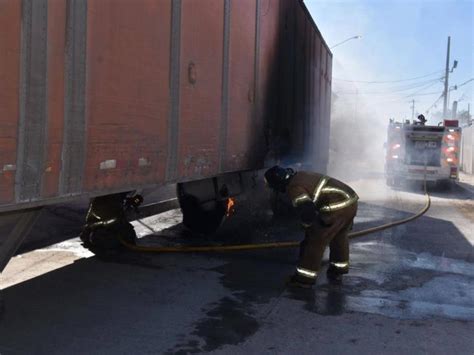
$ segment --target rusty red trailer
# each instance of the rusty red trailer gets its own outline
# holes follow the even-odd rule
[[[79,197],[104,195],[175,182],[202,180],[228,173],[261,169],[270,158],[306,163],[319,170],[324,170],[327,162],[330,110],[332,55],[303,2],[296,0],[6,0],[0,2],[0,212],[18,211]]]

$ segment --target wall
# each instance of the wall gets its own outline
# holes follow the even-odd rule
[[[470,127],[463,128],[462,134],[461,161],[461,170],[466,173],[470,174],[474,174],[474,125],[468,126]]]

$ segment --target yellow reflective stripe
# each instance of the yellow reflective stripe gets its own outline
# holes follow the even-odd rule
[[[293,200],[292,202],[295,207],[302,202],[307,201],[313,202],[312,201],[309,195],[305,193],[298,196],[294,199]]]
[[[104,226],[105,225],[109,225],[114,223],[118,221],[117,220],[116,218],[113,218],[102,222]]]
[[[99,220],[102,220],[102,217],[101,217],[95,213],[92,209],[91,207],[90,213],[92,216]]]
[[[351,197],[347,192],[341,189],[333,187],[324,187],[321,192],[324,194],[325,193],[334,193],[339,194],[348,199]]]
[[[306,277],[312,278],[316,278],[317,276],[317,272],[302,268],[296,267],[297,272]]]
[[[88,224],[87,227],[94,228],[101,226],[107,226],[115,223],[119,220],[115,218],[114,218],[112,219],[111,219],[103,221],[98,221],[91,224]]]
[[[313,200],[314,203],[316,203],[319,197],[324,186],[325,186],[329,179],[328,177],[324,176],[320,181],[316,187],[315,190]]]
[[[91,203],[90,202],[89,206],[86,216],[86,221],[91,216],[95,217],[98,220],[102,220],[102,218],[96,214],[93,210],[93,204]]]
[[[349,262],[330,262],[331,265],[337,268],[347,268],[349,266]]]
[[[329,204],[329,205],[321,207],[321,209],[320,210],[324,212],[330,212],[342,209],[351,205],[358,200],[358,197],[357,196],[353,196],[346,200],[341,202]]]

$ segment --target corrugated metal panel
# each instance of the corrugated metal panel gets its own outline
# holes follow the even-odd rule
[[[223,59],[223,44],[224,2],[220,0],[202,0],[200,1],[183,1],[181,11],[181,33],[180,66],[181,70],[180,87],[180,114],[178,144],[178,176],[184,179],[205,177],[214,175],[218,173],[218,155],[221,112],[222,69]]]
[[[170,40],[171,38],[170,49],[170,105],[168,125],[168,140],[167,157],[166,180],[171,181],[176,180],[177,176],[177,166],[178,144],[180,105],[180,79],[181,75],[180,70],[181,29],[181,0],[173,0],[171,8],[171,29]]]
[[[292,141],[293,145],[293,155],[299,157],[304,154],[304,138],[306,135],[305,128],[305,105],[306,81],[307,79],[305,71],[306,31],[306,17],[302,7],[297,7],[296,16],[296,29],[295,34],[296,52],[294,77],[295,83],[295,89],[294,93],[295,97],[295,105],[293,125],[293,137]]]
[[[323,128],[326,120],[326,114],[325,116],[326,108],[326,101],[327,89],[325,79],[324,79],[326,71],[326,50],[323,44],[321,42],[319,61],[320,64],[319,69],[319,101],[318,114],[319,118],[318,127],[318,151],[317,170],[323,170],[323,166],[322,163],[326,154],[324,147],[325,132],[323,132]]]
[[[47,102],[47,107],[48,123],[46,135],[47,139],[46,144],[46,154],[44,168],[44,174],[42,182],[42,197],[48,197],[56,196],[58,193],[61,165],[61,155],[63,140],[64,118],[64,92],[65,88],[64,81],[65,43],[66,41],[64,29],[66,25],[66,0],[58,0],[49,3],[48,11],[47,46],[47,79],[48,83]]]
[[[321,69],[321,64],[320,60],[322,44],[318,36],[315,36],[314,45],[314,51],[313,55],[314,67],[313,79],[314,93],[314,106],[312,116],[313,125],[312,129],[313,133],[312,144],[313,148],[312,161],[315,169],[320,171],[321,169],[320,163],[321,157],[324,154],[321,150],[320,141],[321,143],[321,130],[322,126],[321,124],[323,120],[320,113],[321,101],[321,83],[320,85],[321,79],[320,71]]]
[[[0,128],[0,204],[12,202],[14,198],[14,189],[17,153],[17,136],[19,112],[20,42],[21,4],[20,0],[0,1]]]
[[[312,150],[312,133],[312,113],[311,109],[312,97],[312,91],[313,79],[311,75],[311,70],[312,60],[311,56],[312,52],[312,46],[313,32],[309,21],[306,17],[305,22],[305,66],[304,70],[305,82],[304,113],[305,118],[304,121],[304,129],[305,133],[304,138],[304,160],[307,161],[310,159],[310,155]]]
[[[47,31],[48,23],[47,0],[23,0],[22,5],[21,53],[20,86],[20,113],[18,125],[17,166],[15,184],[16,201],[28,201],[40,198],[46,151],[47,101],[48,84],[47,79]]]
[[[231,1],[230,16],[229,60],[228,73],[228,117],[227,127],[224,141],[225,151],[223,166],[223,171],[233,171],[246,169],[251,162],[252,151],[251,146],[252,124],[254,106],[255,74],[254,66],[255,52],[256,0],[244,0],[240,1]]]
[[[279,45],[280,49],[278,55],[279,59],[278,86],[278,114],[274,118],[270,120],[270,157],[284,158],[284,162],[291,160],[291,150],[293,145],[292,141],[296,138],[292,135],[295,107],[295,96],[294,92],[295,84],[295,53],[296,49],[295,36],[295,14],[298,3],[290,0],[280,2],[280,13],[281,19],[280,28]]]
[[[309,105],[308,112],[309,117],[314,118],[315,114],[315,75],[316,73],[314,53],[315,55],[315,33],[312,31],[310,31],[310,35],[308,39],[308,45],[309,49],[307,54],[309,67],[308,70],[308,96],[309,94],[308,105]],[[308,133],[308,143],[306,148],[308,156],[309,163],[313,164],[314,140],[314,134],[315,132],[312,125],[313,119],[309,120],[308,121],[307,129]]]
[[[331,109],[332,87],[332,58],[331,53],[325,47],[327,56],[326,62],[327,66],[326,83],[326,96],[325,109],[326,107],[325,116],[325,122],[321,130],[324,138],[323,140],[324,142],[323,146],[324,154],[321,158],[324,169],[326,169],[329,161],[330,129]]]
[[[62,162],[60,175],[59,190],[61,195],[78,194],[82,192],[86,144],[86,104],[85,93],[86,87],[87,13],[87,0],[67,0],[65,33],[66,39],[65,62],[64,68],[65,76],[64,127],[61,157]]]
[[[280,1],[264,0],[258,0],[257,7],[259,23],[256,29],[258,42],[257,47],[256,79],[255,108],[256,108],[255,117],[251,128],[253,133],[251,137],[252,141],[250,143],[252,153],[250,167],[255,168],[261,167],[266,153],[267,153],[267,139],[269,132],[270,122],[278,118],[277,105],[279,97],[278,86],[279,61],[280,29]]]
[[[87,153],[84,190],[89,191],[117,188],[164,181],[167,152],[167,125],[169,110],[169,72],[171,1],[141,0],[137,1],[89,0],[88,5],[87,64]]]

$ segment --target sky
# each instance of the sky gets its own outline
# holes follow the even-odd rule
[[[411,99],[415,99],[415,114],[424,113],[430,121],[431,113],[442,110],[443,100],[438,100],[443,90],[444,69],[446,64],[447,38],[451,35],[451,67],[454,59],[458,60],[458,66],[450,75],[449,86],[459,85],[474,78],[474,0],[304,0],[324,38],[330,47],[352,36],[361,35],[361,39],[351,40],[332,49],[333,55],[333,91],[337,96],[340,103],[362,107],[385,120],[392,116],[398,120],[412,119]],[[474,110],[474,80],[450,93],[450,108],[453,100],[458,100],[458,111],[467,109],[467,104],[471,103],[471,114]],[[365,83],[349,81],[396,81],[403,80],[399,82],[379,83]]]

